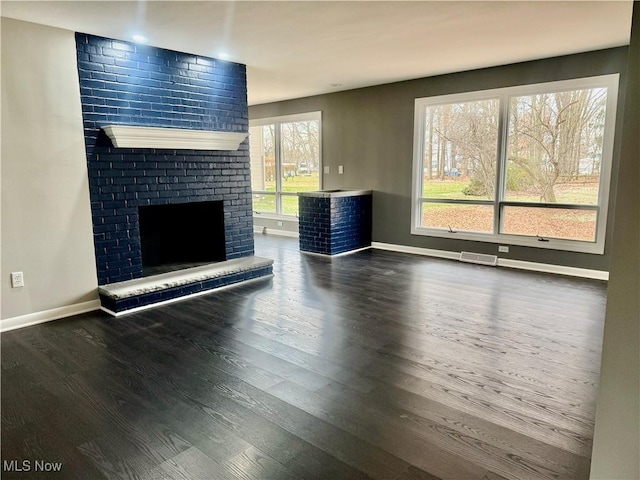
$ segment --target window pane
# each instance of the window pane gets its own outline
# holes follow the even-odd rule
[[[280,128],[281,158],[282,192],[290,192],[313,191],[319,189],[320,145],[320,122],[317,120],[282,123]]]
[[[493,212],[494,210],[492,205],[468,205],[454,204],[432,203],[422,203],[422,227],[429,228],[441,228],[446,229],[450,228],[455,231],[493,232]]]
[[[602,158],[607,89],[603,88],[588,89],[515,97],[511,98],[507,155],[506,200],[547,203],[597,204]]]
[[[496,164],[498,139],[499,99],[478,101],[426,107],[425,118],[423,173],[423,198],[472,199],[495,199]]]
[[[276,197],[275,193],[271,194],[253,193],[253,210],[257,212],[266,213],[276,213]]]
[[[282,213],[285,215],[290,215],[297,216],[299,211],[298,204],[298,196],[292,196],[285,195],[281,196],[282,208]]]
[[[590,241],[595,241],[597,210],[582,210],[547,208],[505,206],[503,210],[503,233],[547,237],[551,238]]]
[[[275,152],[275,125],[268,125],[264,126],[252,127],[249,129],[250,137],[250,149],[251,171],[252,190],[256,191],[275,191],[276,187]]]

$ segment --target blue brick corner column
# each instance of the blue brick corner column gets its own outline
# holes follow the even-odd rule
[[[368,190],[303,192],[299,194],[299,239],[301,251],[326,255],[335,255],[371,246],[372,210],[372,192]]]

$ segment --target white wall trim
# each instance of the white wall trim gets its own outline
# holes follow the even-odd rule
[[[92,300],[85,302],[71,305],[14,317],[0,320],[0,332],[4,332],[64,318],[88,312],[95,311],[100,309],[100,300]]]
[[[526,270],[563,275],[607,281],[609,280],[609,272],[597,270],[549,264],[537,263],[511,259],[499,258],[498,261],[498,266]]]
[[[351,250],[335,254],[326,254],[320,253],[301,250],[300,253],[305,255],[309,255],[322,257],[329,258],[333,258],[350,255],[361,251],[368,250],[372,248],[371,246],[367,246],[360,248]]]
[[[294,238],[298,238],[299,236],[298,232],[283,230],[275,229],[270,227],[262,226],[258,226],[254,225],[254,233],[263,234],[282,236]]]
[[[238,150],[239,146],[247,137],[249,133],[225,132],[181,129],[177,128],[149,127],[122,125],[109,125],[101,127],[113,142],[114,147],[121,148],[142,148],[175,149],[216,150],[231,151]]]
[[[405,253],[441,258],[458,260],[460,256],[460,252],[453,252],[441,250],[423,248],[401,245],[378,242],[372,242],[372,248],[377,249]]]
[[[274,213],[270,213],[256,212],[254,210],[253,215],[254,221],[267,220],[276,220],[298,225],[299,223],[299,218],[295,216],[289,215],[278,215]],[[296,193],[288,195],[290,196],[297,195]],[[274,193],[272,192],[264,192],[267,193]],[[256,193],[261,193],[260,191]]]
[[[518,260],[502,258],[498,258],[498,266],[517,269],[547,273],[594,279],[608,281],[610,272],[597,270],[540,263]],[[434,257],[455,260],[459,260],[460,253],[456,252],[423,248],[400,245],[378,242],[372,242],[372,247],[376,249]]]

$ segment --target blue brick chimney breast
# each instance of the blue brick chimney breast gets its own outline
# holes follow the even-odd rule
[[[226,260],[253,255],[253,228],[248,140],[243,141],[238,151],[212,151],[115,148],[100,127],[108,125],[149,126],[232,132],[248,132],[248,112],[246,90],[246,70],[244,65],[78,33],[76,37],[78,67],[89,177],[95,248],[99,286],[141,277],[142,269],[138,215],[138,206],[223,200]]]

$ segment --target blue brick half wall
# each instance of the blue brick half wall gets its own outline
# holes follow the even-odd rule
[[[369,192],[365,194],[361,193],[345,196],[333,196],[319,192],[307,192],[299,194],[299,242],[301,251],[329,255],[335,255],[371,246],[372,216],[372,194]]]
[[[101,127],[111,125],[147,126],[243,133],[248,131],[248,115],[245,65],[78,33],[76,37],[78,69],[88,167],[98,280],[101,285],[142,277],[142,263],[138,222],[138,206],[223,200],[226,260],[253,255],[253,228],[248,140],[244,141],[237,151],[216,151],[114,148]]]

